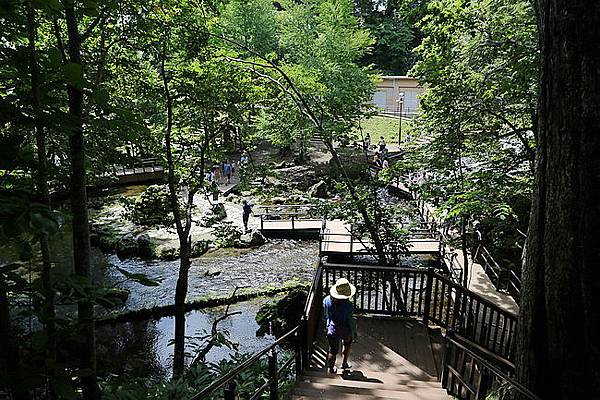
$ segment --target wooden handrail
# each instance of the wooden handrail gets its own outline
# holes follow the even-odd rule
[[[542,398],[533,393],[528,389],[499,368],[493,365],[494,362],[504,364],[508,370],[514,371],[514,364],[507,360],[503,359],[481,347],[468,339],[451,331],[447,331],[446,340],[454,346],[469,354],[474,359],[475,359],[491,372],[507,382],[513,387],[522,395],[526,396],[529,400],[542,400]],[[447,368],[448,364],[443,367]],[[489,361],[491,357],[493,361]]]
[[[201,391],[188,399],[191,400],[198,400],[203,398],[221,387],[233,379],[242,372],[250,368],[254,364],[263,356],[299,331],[300,324],[292,329],[269,346],[256,353],[247,360],[226,374],[222,376]]]
[[[449,279],[443,275],[435,273],[435,277],[440,280],[451,286],[456,290],[458,290],[464,293],[468,293],[470,297],[474,298],[479,302],[492,309],[502,314],[504,314],[516,320],[518,316],[514,313],[508,310],[501,308],[491,301],[477,293],[473,292],[454,282]]]

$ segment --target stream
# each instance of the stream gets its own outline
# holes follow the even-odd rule
[[[314,241],[284,240],[271,240],[257,249],[219,249],[193,260],[189,275],[187,301],[210,295],[227,296],[237,287],[259,289],[266,286],[281,287],[287,281],[300,279],[309,283],[313,275],[319,245]],[[173,304],[179,265],[178,261],[143,260],[137,259],[120,260],[116,255],[108,256],[107,279],[122,288],[130,290],[130,294],[124,308],[130,310]],[[138,283],[124,280],[123,275],[111,266],[117,266],[131,273],[143,273],[151,279],[160,282],[159,286],[143,286]]]
[[[110,371],[111,374],[126,377],[128,381],[139,380],[147,383],[170,377],[171,373],[173,346],[169,344],[173,337],[174,329],[174,317],[170,316],[154,320],[149,320],[116,324],[111,326],[102,326],[97,329],[98,359],[98,371]],[[260,337],[255,336],[258,326],[255,320],[257,310],[271,299],[261,298],[230,305],[230,312],[241,312],[220,322],[218,326],[221,332],[227,332],[229,340],[239,345],[238,352],[253,353],[265,348],[274,341],[274,337],[268,335]],[[226,307],[215,307],[186,313],[186,336],[190,337],[186,342],[186,352],[192,355],[203,346],[202,336],[211,330],[213,321],[224,314]],[[236,351],[225,347],[214,347],[207,355],[207,363],[217,363],[223,359],[228,359]],[[193,357],[189,357],[187,362],[191,362]]]
[[[211,295],[228,296],[237,287],[252,289],[283,286],[287,281],[295,280],[310,281],[314,273],[318,244],[314,241],[284,240],[271,240],[262,246],[254,249],[218,249],[193,260],[189,275],[188,301]],[[156,320],[122,323],[98,328],[97,336],[99,347],[98,361],[99,369],[118,375],[132,377],[148,382],[167,377],[171,373],[173,346],[169,345],[174,333],[174,317],[170,316]],[[124,311],[173,304],[179,265],[178,261],[143,260],[137,259],[120,260],[116,255],[106,255],[105,282],[128,290],[130,294],[122,309]],[[272,336],[256,337],[258,326],[254,318],[259,308],[272,299],[259,298],[231,305],[230,312],[240,312],[219,323],[219,330],[228,332],[230,340],[239,345],[238,352],[253,353],[269,345],[273,340]],[[202,342],[199,338],[211,330],[213,321],[224,313],[226,307],[216,307],[189,312],[186,316],[186,335],[192,338],[186,341],[186,351],[193,355]],[[160,282],[158,286],[145,286],[125,279],[115,266],[132,273],[143,273],[151,279]],[[215,347],[207,354],[207,362],[215,363],[223,359],[227,359],[236,351],[223,347]]]

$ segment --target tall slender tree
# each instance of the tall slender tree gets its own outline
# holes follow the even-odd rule
[[[37,193],[40,203],[50,208],[50,199],[48,183],[47,150],[46,129],[43,122],[40,95],[40,68],[38,62],[36,46],[37,34],[37,12],[29,0],[26,5],[28,40],[29,64],[31,79],[31,100],[34,118],[34,125],[37,156],[37,174],[36,179]],[[51,275],[51,259],[49,241],[49,235],[45,232],[40,232],[39,241],[42,263],[42,270],[41,275],[43,295],[42,319],[44,323],[46,332],[46,353],[45,357],[46,369],[49,378],[50,386],[49,394],[50,398],[55,398],[55,392],[53,386],[53,379],[55,375],[56,363],[56,338],[54,292]]]
[[[68,55],[68,62],[64,67],[72,72],[73,78],[67,84],[69,123],[69,143],[71,167],[71,175],[70,179],[73,245],[73,255],[75,274],[85,282],[87,287],[92,288],[90,255],[91,251],[86,184],[86,173],[83,112],[84,95],[83,90],[83,65],[81,53],[81,44],[82,38],[78,24],[78,18],[74,3],[70,1],[64,1],[64,12],[68,41],[67,51]],[[98,399],[100,394],[97,382],[96,371],[95,328],[93,303],[89,299],[83,298],[78,301],[78,316],[80,348],[80,374],[84,399],[89,400]]]

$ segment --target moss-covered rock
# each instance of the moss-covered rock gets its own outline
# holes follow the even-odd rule
[[[168,188],[164,185],[152,185],[147,187],[145,191],[136,199],[133,202],[124,200],[124,205],[127,210],[127,217],[136,224],[144,226],[172,226],[174,222],[170,205]]]
[[[277,301],[268,303],[260,308],[256,316],[256,321],[260,328],[256,335],[263,335],[271,329],[271,333],[276,336],[281,336],[299,324],[303,314],[308,292],[304,289],[300,289],[296,288],[289,291],[284,297]]]
[[[259,230],[254,230],[244,234],[240,236],[238,240],[234,243],[234,247],[238,248],[242,248],[257,247],[262,245],[266,243],[266,239]]]

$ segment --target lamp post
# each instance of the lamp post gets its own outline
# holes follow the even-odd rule
[[[398,103],[399,119],[398,141],[399,146],[403,145],[402,144],[402,111],[404,99],[404,92],[399,92],[398,95],[396,102]]]

